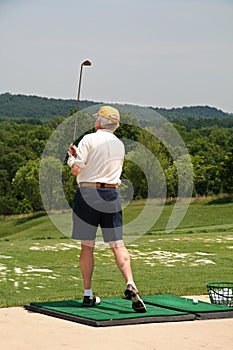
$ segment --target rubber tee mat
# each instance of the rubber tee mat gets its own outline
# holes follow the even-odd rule
[[[165,308],[175,310],[187,312],[195,315],[195,319],[202,319],[223,318],[233,318],[233,307],[230,307],[216,304],[212,304],[200,301],[194,304],[193,299],[190,299],[169,294],[164,294],[162,295],[146,296],[142,298],[147,305],[158,305]]]
[[[192,300],[178,297],[173,295],[165,294],[167,295],[159,295],[143,297],[147,309],[147,313],[137,313],[133,310],[131,301],[119,298],[102,298],[99,305],[91,307],[82,307],[82,300],[69,300],[45,302],[35,302],[25,305],[25,309],[32,311],[92,326],[99,327],[120,325],[139,324],[165,322],[189,321],[199,319],[233,317],[233,308],[225,307],[218,305],[200,302],[194,305]]]

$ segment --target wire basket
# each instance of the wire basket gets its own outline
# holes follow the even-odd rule
[[[210,299],[211,303],[232,307],[233,305],[233,282],[209,282],[206,284]]]

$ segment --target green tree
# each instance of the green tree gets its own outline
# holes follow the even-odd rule
[[[21,213],[24,207],[28,213],[29,203],[31,207],[31,211],[38,211],[43,209],[40,193],[39,186],[39,169],[40,159],[35,160],[31,160],[25,165],[19,168],[13,180],[13,189],[16,197],[20,202],[23,201],[24,205],[19,205],[18,209]]]
[[[14,197],[10,195],[12,194],[8,194],[4,196],[0,196],[0,201],[1,205],[0,206],[0,215],[13,215],[18,213],[17,208],[19,203],[17,199]]]
[[[192,196],[193,180],[192,166],[189,157],[189,155],[185,154],[181,156],[176,160],[165,170],[165,174],[167,187],[167,197],[176,197],[179,195],[180,197],[184,197],[191,193]]]
[[[147,129],[141,129],[139,134],[137,142],[126,143],[126,148],[131,150],[126,155],[126,159],[124,163],[123,172],[123,177],[128,179],[131,183],[134,189],[134,198],[144,198],[148,196],[154,198],[163,197],[165,194],[165,179],[163,172],[169,164],[170,160],[169,155],[161,142],[151,133],[149,128]]]
[[[195,194],[202,196],[205,195],[219,194],[221,191],[221,182],[220,173],[217,165],[213,164],[208,164],[206,161],[205,157],[200,155],[196,155],[192,157],[192,161],[194,172],[194,176]]]
[[[224,192],[232,194],[233,192],[233,149],[227,153],[224,158],[224,160],[221,164],[220,171],[220,175],[223,185],[223,190]]]
[[[0,196],[4,196],[5,195],[9,192],[10,192],[11,184],[9,180],[9,178],[7,170],[3,169],[1,170],[0,171]]]
[[[40,189],[43,201],[44,206],[47,211],[55,210],[68,209],[69,205],[66,199],[63,188],[63,178],[62,180],[63,163],[58,159],[50,156],[42,158],[40,165]],[[65,185],[68,187],[68,180]],[[66,177],[64,174],[64,180]],[[66,170],[63,171],[66,173]]]
[[[73,207],[73,203],[75,194],[77,187],[77,185],[76,176],[73,176],[68,165],[64,165],[62,169],[62,181],[64,193],[68,203],[69,203],[70,207]]]

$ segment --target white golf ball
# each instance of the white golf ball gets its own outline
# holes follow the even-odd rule
[[[197,299],[193,299],[193,304],[198,304],[198,300]]]
[[[96,298],[95,305],[99,305],[101,301],[101,300],[98,296],[94,297]]]

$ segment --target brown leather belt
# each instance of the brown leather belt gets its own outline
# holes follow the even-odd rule
[[[119,186],[116,184],[101,183],[99,182],[82,182],[78,184],[79,189],[80,188],[83,187],[89,187],[106,188],[116,188]]]

